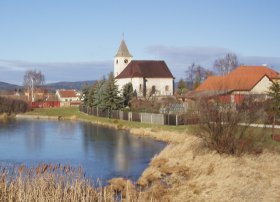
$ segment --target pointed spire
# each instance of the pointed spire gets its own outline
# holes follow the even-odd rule
[[[132,57],[132,56],[129,52],[125,42],[126,41],[122,40],[118,51],[116,55],[114,56],[117,57]]]

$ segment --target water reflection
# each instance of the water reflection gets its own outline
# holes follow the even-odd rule
[[[45,128],[40,126],[40,122],[29,122],[29,123],[28,127],[24,127],[22,128],[26,137],[27,138],[24,138],[26,146],[26,147],[29,151],[30,152],[39,152],[40,150],[44,145],[43,146],[45,135]]]
[[[58,163],[69,163],[73,166],[82,166],[88,176],[94,178],[101,178],[105,180],[109,178],[121,176],[133,179],[138,178],[148,164],[151,158],[163,148],[166,144],[146,138],[141,138],[130,135],[123,131],[118,131],[108,128],[87,123],[75,122],[39,121],[15,121],[4,124],[0,122],[0,161],[5,162],[10,162],[31,164],[43,162]]]

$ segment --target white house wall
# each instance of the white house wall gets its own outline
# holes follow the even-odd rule
[[[265,76],[266,77],[261,78],[263,79],[259,81],[251,91],[251,93],[258,94],[267,94],[269,90],[269,88],[272,84],[272,83],[269,79],[269,78]]]

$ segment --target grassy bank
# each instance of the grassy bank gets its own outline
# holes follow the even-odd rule
[[[154,125],[137,122],[134,122],[122,120],[111,119],[100,117],[91,116],[86,114],[79,111],[77,107],[68,107],[66,108],[48,108],[44,109],[44,108],[35,109],[32,111],[25,113],[26,115],[45,116],[53,116],[60,117],[65,120],[77,120],[88,121],[94,123],[111,127],[118,129],[123,129],[128,130],[132,133],[136,135],[145,136],[149,136],[159,140],[169,142],[176,143],[181,141],[185,138],[186,134],[190,133],[190,131],[193,131],[197,128],[194,126],[170,126]]]
[[[79,112],[77,108],[60,108],[56,109],[37,109],[27,114],[33,115],[60,116],[64,119],[83,120],[118,128],[127,129],[131,132],[138,135],[145,135],[162,140],[170,142],[170,144],[158,155],[153,158],[149,166],[143,173],[136,183],[131,181],[119,178],[110,180],[110,185],[101,189],[97,189],[92,186],[80,189],[81,195],[73,193],[72,188],[60,189],[62,193],[66,193],[78,199],[88,201],[113,201],[116,194],[121,193],[120,195],[124,201],[278,201],[280,197],[280,193],[279,189],[280,183],[280,154],[271,148],[279,148],[279,143],[270,140],[271,129],[250,128],[248,133],[255,136],[260,136],[258,143],[263,148],[263,152],[259,154],[247,154],[240,156],[221,154],[207,148],[200,137],[190,134],[196,132],[197,128],[188,126],[156,126],[134,122],[94,117]],[[136,185],[141,188],[136,190]],[[67,198],[68,201],[75,200]],[[100,198],[93,198],[97,195]],[[89,197],[85,199],[81,197]],[[51,196],[48,199],[55,197]]]
[[[51,116],[60,117],[65,120],[80,120],[87,121],[116,128],[117,129],[124,129],[128,130],[132,133],[138,135],[150,136],[159,140],[166,141],[172,143],[176,143],[184,141],[186,137],[190,134],[196,134],[199,130],[199,126],[190,125],[188,126],[167,126],[146,124],[144,123],[127,121],[91,116],[88,115],[79,111],[77,107],[67,107],[63,108],[38,108],[24,114],[30,115]],[[249,128],[247,134],[257,139],[256,144],[263,148],[275,150],[280,151],[280,143],[276,142],[271,139],[271,128]],[[276,133],[280,134],[279,128]]]

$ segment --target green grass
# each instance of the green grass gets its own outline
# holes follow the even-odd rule
[[[60,108],[38,108],[26,113],[28,115],[52,116],[59,116],[63,118],[64,119],[70,119],[74,117],[74,115],[77,119],[81,120],[99,122],[114,124],[118,126],[124,126],[130,128],[151,128],[157,130],[167,130],[173,132],[177,132],[181,133],[185,132],[188,127],[189,126],[173,126],[159,125],[155,125],[144,123],[136,122],[121,120],[112,119],[100,117],[92,116],[86,114],[79,111],[78,107],[62,107]]]

